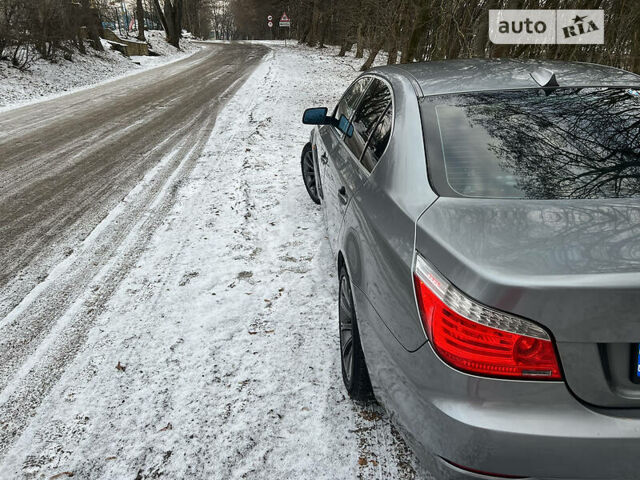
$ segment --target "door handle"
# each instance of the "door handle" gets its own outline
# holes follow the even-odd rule
[[[338,191],[340,200],[344,204],[346,204],[348,199],[345,186],[341,186]]]

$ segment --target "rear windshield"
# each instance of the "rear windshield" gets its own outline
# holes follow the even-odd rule
[[[634,89],[608,88],[558,88],[553,90],[534,89],[517,91],[485,92],[427,97],[421,100],[422,115],[426,141],[430,180],[439,195],[491,198],[567,199],[624,198],[640,196],[640,92]]]

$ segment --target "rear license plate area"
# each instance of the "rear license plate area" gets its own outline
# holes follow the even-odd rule
[[[640,344],[633,344],[631,350],[631,381],[635,383],[640,384]]]

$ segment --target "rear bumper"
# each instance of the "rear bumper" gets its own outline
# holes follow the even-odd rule
[[[364,350],[376,395],[385,406],[425,464],[440,471],[438,478],[494,478],[465,472],[439,460],[443,458],[471,470],[536,479],[627,480],[640,478],[640,414],[637,410],[621,411],[596,411],[577,400],[563,382],[527,382],[481,378],[462,373],[443,363],[428,343],[412,353],[402,349],[371,308],[361,326]]]
[[[432,467],[432,472],[438,480],[505,480],[505,477],[501,476],[500,477],[487,474],[474,473],[467,471],[439,458],[436,458]],[[522,480],[559,480],[549,478],[545,479],[528,477],[515,477],[511,476],[506,478],[519,478]],[[562,479],[565,480],[584,480],[577,478],[573,478],[571,479]]]
[[[444,364],[436,355],[430,345],[426,345],[411,355],[414,359],[412,365],[423,365],[423,374],[411,380],[418,403],[403,415],[406,420],[413,419],[406,427],[413,427],[413,435],[421,447],[420,451],[429,451],[456,464],[485,472],[543,479],[552,478],[575,479],[640,479],[640,418],[620,417],[592,410],[575,399],[564,383],[528,382],[497,380],[473,377],[457,371]],[[437,428],[415,428],[420,425],[435,425]],[[433,389],[431,381],[439,381],[440,387]],[[483,478],[471,474],[468,478]]]

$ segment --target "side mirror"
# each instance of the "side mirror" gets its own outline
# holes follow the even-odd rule
[[[353,126],[343,113],[338,121],[334,117],[327,116],[329,110],[325,107],[320,108],[313,108],[305,110],[303,117],[303,124],[310,125],[330,125],[335,127],[345,134],[350,137],[353,135]]]
[[[311,108],[304,111],[302,123],[308,125],[324,125],[331,124],[332,118],[327,116],[328,110],[325,106],[322,108]]]
[[[343,114],[344,115],[341,115],[339,122],[338,120],[337,128],[344,133],[349,137],[352,137],[354,129],[353,125],[348,121],[347,117]]]

